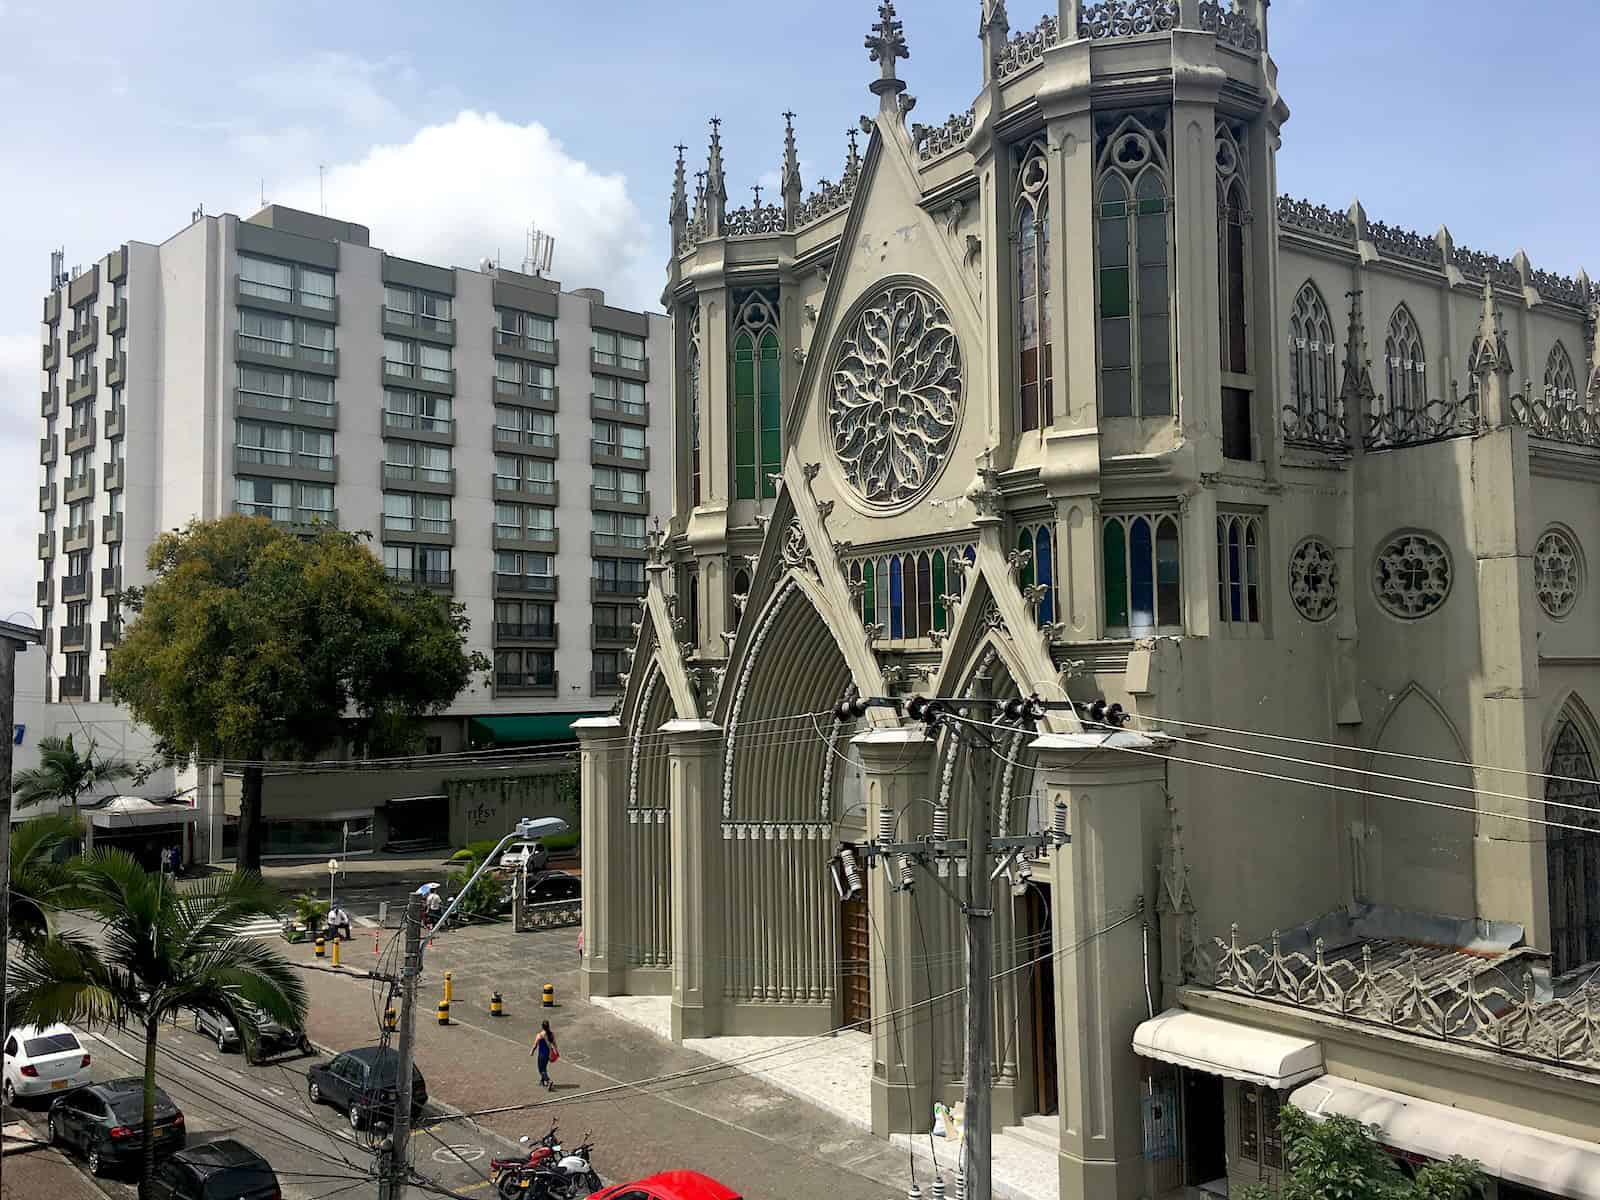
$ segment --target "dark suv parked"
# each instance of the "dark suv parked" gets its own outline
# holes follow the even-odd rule
[[[352,1129],[363,1129],[375,1119],[392,1125],[398,1075],[399,1055],[395,1049],[372,1046],[340,1053],[330,1061],[312,1066],[308,1072],[308,1095],[312,1103],[326,1103],[345,1111]],[[419,1117],[427,1099],[426,1085],[420,1070],[412,1066],[412,1119]]]
[[[75,1151],[83,1157],[92,1174],[98,1174],[108,1167],[139,1161],[143,1123],[143,1079],[132,1077],[88,1085],[55,1101],[48,1112],[49,1141]],[[184,1116],[160,1087],[156,1089],[153,1126],[156,1154],[163,1155],[182,1148],[186,1141]]]
[[[151,1181],[151,1200],[281,1200],[279,1182],[270,1164],[253,1149],[234,1139],[223,1139],[208,1144],[179,1151],[158,1168]]]

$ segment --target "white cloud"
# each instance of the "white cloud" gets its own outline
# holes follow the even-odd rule
[[[323,182],[328,214],[369,226],[374,243],[393,253],[443,265],[475,266],[483,257],[494,257],[513,268],[520,266],[526,229],[531,222],[557,238],[553,274],[566,287],[603,287],[614,302],[634,307],[657,307],[663,277],[656,246],[622,175],[602,175],[574,156],[538,122],[518,125],[491,113],[464,111],[447,123],[422,128],[406,143],[376,146],[357,162],[330,165]],[[270,192],[271,201],[318,211],[319,185],[314,176]]]
[[[268,111],[314,113],[323,125],[332,117],[335,125],[375,128],[395,121],[402,113],[398,105],[385,94],[380,85],[416,86],[416,73],[409,63],[399,57],[372,61],[337,51],[321,51],[301,59],[276,63],[243,79],[242,88],[257,98]]]

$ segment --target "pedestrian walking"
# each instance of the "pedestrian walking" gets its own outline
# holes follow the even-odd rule
[[[549,1064],[559,1059],[559,1052],[554,1035],[548,1020],[544,1020],[534,1042],[532,1053],[537,1059],[541,1085],[548,1090],[554,1090],[548,1071]]]

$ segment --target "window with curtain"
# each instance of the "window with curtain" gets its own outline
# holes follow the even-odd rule
[[[1157,632],[1182,633],[1182,603],[1179,528],[1175,513],[1145,512],[1109,514],[1102,521],[1102,559],[1105,632],[1107,636],[1146,636]]]
[[[294,299],[293,268],[290,264],[240,254],[240,290],[241,295],[254,296],[289,304]]]
[[[1101,412],[1103,416],[1170,416],[1173,412],[1169,280],[1170,234],[1166,171],[1159,144],[1151,132],[1130,117],[1102,150],[1097,215],[1097,247]]]
[[[1261,517],[1252,514],[1219,513],[1217,520],[1217,571],[1219,620],[1226,626],[1260,625],[1263,620],[1261,587],[1263,535]]]
[[[775,301],[765,292],[753,291],[744,295],[737,310],[733,343],[734,461],[735,499],[773,499],[777,490],[770,476],[781,470],[781,354]]]
[[[1053,422],[1053,392],[1050,314],[1050,178],[1045,142],[1040,138],[1029,145],[1021,162],[1016,179],[1015,247],[1016,261],[1015,297],[1018,364],[1019,429],[1036,430]]]
[[[1398,418],[1419,416],[1427,407],[1427,365],[1423,341],[1410,309],[1402,302],[1391,316],[1385,343],[1385,360],[1388,387],[1387,402],[1390,411]]]

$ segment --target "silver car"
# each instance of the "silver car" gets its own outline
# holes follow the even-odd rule
[[[307,1035],[301,1030],[290,1030],[260,1010],[252,1010],[256,1014],[259,1032],[254,1053],[249,1056],[250,1061],[255,1062],[275,1054],[293,1049],[305,1054],[313,1053],[314,1049]],[[245,1049],[243,1037],[226,1014],[197,1009],[194,1013],[194,1027],[196,1032],[214,1038],[221,1053]]]

